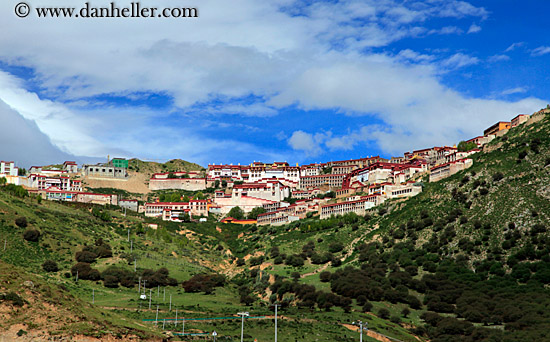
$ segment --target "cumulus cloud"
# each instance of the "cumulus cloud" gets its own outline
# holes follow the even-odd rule
[[[383,126],[361,128],[339,136],[326,132],[308,133],[306,128],[295,130],[288,139],[284,133],[278,139],[287,139],[289,148],[310,155],[318,155],[327,149],[337,150],[372,141],[390,152],[409,143],[436,144],[442,139],[454,139],[465,132],[472,133],[504,112],[529,111],[528,105],[539,106],[542,101],[528,99],[518,102],[493,101],[468,98],[443,85],[439,78],[442,72],[478,63],[480,59],[458,52],[442,61],[433,56],[406,49],[393,56],[371,50],[407,37],[417,37],[430,33],[426,22],[432,18],[458,18],[473,17],[477,21],[485,19],[490,13],[486,10],[463,1],[433,0],[423,3],[388,0],[345,0],[334,2],[303,2],[291,0],[222,2],[214,0],[191,0],[185,5],[200,7],[200,19],[79,20],[75,19],[41,20],[30,17],[22,20],[12,15],[13,3],[0,2],[1,13],[11,13],[0,21],[0,31],[14,33],[0,35],[0,61],[8,65],[28,68],[32,74],[24,82],[6,73],[0,73],[0,98],[48,136],[54,146],[67,153],[96,156],[111,154],[130,157],[137,154],[151,158],[182,157],[203,163],[214,160],[231,161],[231,157],[284,160],[283,152],[258,147],[251,143],[215,136],[197,129],[198,113],[218,117],[228,114],[246,117],[273,117],[284,107],[293,106],[303,109],[329,109],[340,115],[371,115],[383,122]],[[164,95],[173,101],[168,109],[160,111],[143,106],[118,105],[100,98],[105,95],[134,100],[151,93]],[[41,0],[41,6],[74,6],[69,0]],[[462,29],[452,25],[435,28],[439,34],[463,33]],[[155,7],[181,5],[179,0],[154,0]],[[130,0],[120,0],[118,6],[129,6]],[[102,0],[93,5],[109,4],[108,0]]]
[[[332,134],[329,132],[320,132],[313,134],[307,133],[301,130],[293,132],[291,136],[287,141],[290,147],[294,150],[300,151],[304,152],[307,156],[314,156],[318,155],[323,152],[321,145],[330,138]]]
[[[544,101],[532,97],[519,101],[507,101],[469,98],[440,84],[436,78],[437,70],[428,66],[407,66],[396,64],[387,56],[363,58],[360,62],[331,63],[331,67],[312,68],[307,71],[284,91],[273,99],[273,104],[281,106],[298,102],[300,107],[307,110],[323,108],[338,108],[354,115],[361,113],[372,116],[384,122],[383,126],[366,125],[360,129],[341,135],[334,134],[323,143],[306,145],[312,148],[327,148],[335,150],[347,150],[361,143],[371,143],[390,153],[400,153],[409,148],[418,148],[441,144],[454,144],[466,137],[479,135],[482,129],[507,115],[513,117],[516,113],[527,112],[544,105]]]
[[[1,160],[15,161],[16,166],[27,168],[35,164],[40,165],[44,164],[59,163],[69,160],[82,159],[61,151],[61,150],[54,146],[48,137],[43,133],[40,130],[34,122],[25,119],[4,102],[0,100],[0,122],[2,122],[2,133],[0,134]]]

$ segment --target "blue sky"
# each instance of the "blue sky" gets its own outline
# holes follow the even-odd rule
[[[494,121],[510,119],[517,114],[535,112],[550,102],[549,85],[550,40],[547,27],[550,4],[540,1],[479,1],[430,0],[426,1],[369,0],[321,1],[274,0],[266,2],[252,1],[188,0],[185,5],[199,7],[199,19],[61,19],[17,18],[13,13],[13,3],[4,1],[0,6],[0,118],[7,133],[0,135],[0,159],[14,159],[22,165],[58,162],[71,157],[80,161],[102,159],[109,155],[163,161],[177,157],[202,164],[283,160],[295,164],[380,155],[401,155],[408,150],[437,145],[450,145],[477,135]],[[30,6],[79,6],[75,0],[28,0]],[[182,2],[171,0],[142,0],[142,6],[177,6]],[[109,2],[96,0],[91,5],[101,6]],[[116,5],[125,6],[131,1],[120,0]]]

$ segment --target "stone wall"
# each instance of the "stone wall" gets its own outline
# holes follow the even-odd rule
[[[193,191],[201,191],[206,189],[206,178],[184,178],[180,179],[149,179],[149,190],[166,190],[171,189]]]

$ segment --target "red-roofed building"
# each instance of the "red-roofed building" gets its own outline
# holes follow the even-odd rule
[[[69,173],[78,173],[78,167],[76,162],[74,161],[65,161],[63,164],[63,170],[68,172]]]
[[[188,202],[168,202],[146,203],[145,206],[145,216],[152,217],[162,217],[164,210],[168,209],[172,211],[187,212],[194,216],[208,216],[209,206],[210,204],[208,200],[191,200]]]
[[[45,175],[37,174],[30,174],[28,177],[28,187],[40,190],[44,190],[49,188],[54,187],[62,191],[82,192],[82,185],[81,180],[72,179],[68,176],[50,177]]]
[[[368,209],[380,204],[382,197],[379,195],[372,195],[368,196],[363,196],[359,200],[340,202],[321,206],[320,218],[323,219],[330,218],[331,216],[335,216],[342,215],[353,212],[359,215],[364,215]]]
[[[31,193],[35,193],[39,194],[42,198],[48,200],[52,200],[74,202],[93,204],[106,205],[118,205],[118,196],[115,194],[103,194],[93,193],[78,191],[68,191],[60,189],[57,187],[53,186],[45,189],[32,189],[28,191]]]

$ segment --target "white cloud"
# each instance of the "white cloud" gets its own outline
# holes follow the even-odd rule
[[[518,48],[523,46],[526,43],[522,42],[518,42],[511,44],[506,50],[505,48],[505,52],[509,52],[514,50]]]
[[[456,53],[440,63],[445,68],[456,69],[470,65],[476,64],[479,63],[479,59],[477,57],[473,57],[462,53]]]
[[[153,158],[181,157],[202,163],[234,156],[284,160],[281,153],[257,147],[249,143],[207,136],[187,121],[179,125],[168,119],[202,110],[208,115],[274,116],[281,107],[295,104],[303,109],[332,109],[349,114],[378,116],[389,128],[365,126],[367,130],[334,137],[329,132],[311,133],[296,129],[288,140],[289,147],[310,155],[322,153],[324,149],[342,149],[362,141],[361,135],[367,134],[383,148],[392,151],[408,144],[418,145],[433,144],[475,132],[504,112],[525,111],[539,107],[542,101],[534,99],[512,102],[468,98],[443,85],[439,80],[440,72],[479,63],[477,58],[458,52],[442,62],[435,62],[435,57],[406,49],[393,56],[364,52],[407,37],[415,37],[429,33],[426,23],[430,18],[487,18],[488,12],[463,1],[433,0],[423,3],[383,0],[345,0],[337,2],[307,4],[291,0],[258,1],[242,0],[221,2],[213,0],[189,0],[186,6],[199,6],[201,17],[195,20],[162,19],[100,20],[15,18],[11,2],[0,2],[0,32],[11,32],[0,36],[0,62],[29,68],[35,73],[28,79],[49,101],[27,90],[23,83],[4,73],[0,74],[0,98],[49,136],[54,145],[73,154],[98,156],[116,153],[122,156],[138,155]],[[175,106],[161,112],[144,107],[104,106],[93,97],[100,95],[135,97],[141,93],[161,93],[173,99]],[[41,0],[40,5],[74,6],[69,0]],[[453,25],[434,29],[440,33],[462,33],[461,29]],[[154,0],[155,7],[181,5],[180,1]],[[118,6],[128,5],[130,0],[119,0]],[[109,4],[106,0],[94,4]]]
[[[273,99],[272,104],[282,106],[297,102],[301,108],[308,110],[323,108],[338,108],[347,113],[370,115],[384,122],[382,126],[365,126],[347,134],[334,134],[323,143],[307,145],[312,149],[320,149],[347,150],[361,143],[376,143],[383,151],[399,154],[410,148],[419,148],[436,145],[456,143],[465,138],[479,135],[482,130],[494,122],[522,112],[529,112],[544,105],[545,101],[533,98],[528,98],[518,101],[509,101],[469,98],[442,85],[437,79],[437,69],[427,66],[407,66],[396,64],[389,56],[377,56],[355,61],[329,62],[330,67],[312,67],[280,94]]]
[[[426,54],[421,54],[417,52],[410,49],[404,49],[399,52],[396,57],[400,59],[407,60],[420,63],[429,62],[433,61],[435,58],[435,56]]]
[[[502,54],[497,54],[499,55],[494,55],[488,58],[488,61],[492,63],[497,62],[510,60],[510,57],[506,55]]]
[[[315,151],[319,151],[319,146],[314,140],[313,135],[300,130],[298,131],[294,131],[292,135],[288,140],[288,144],[295,150],[299,150],[311,153],[318,153]]]
[[[463,30],[456,26],[446,26],[440,29],[435,29],[428,32],[431,34],[440,34],[444,35],[457,34],[462,34],[463,32]]]
[[[541,46],[537,48],[532,50],[531,52],[532,56],[541,56],[550,53],[550,46]]]
[[[308,156],[314,156],[318,155],[323,152],[321,145],[330,138],[332,134],[329,132],[320,132],[313,134],[307,133],[301,130],[293,132],[291,136],[287,141],[289,145],[293,150],[302,151]]]
[[[474,22],[470,27],[467,32],[468,34],[480,32],[482,28],[480,27],[482,26],[476,25]]]
[[[480,17],[484,19],[488,17],[489,13],[487,10],[481,7],[476,7],[464,1],[449,1],[441,0],[442,4],[442,8],[440,11],[440,15],[446,17],[451,17],[462,18],[468,16],[475,16]]]
[[[517,87],[513,88],[507,89],[501,92],[502,95],[507,95],[523,93],[527,92],[527,89],[524,87]]]
[[[0,159],[4,160],[15,161],[16,166],[28,168],[32,165],[39,165],[55,163],[61,163],[67,160],[76,160],[75,156],[63,152],[53,145],[49,138],[43,133],[39,129],[33,121],[27,120],[20,115],[12,108],[0,100],[0,122],[2,122],[2,132],[0,135],[1,154]]]

